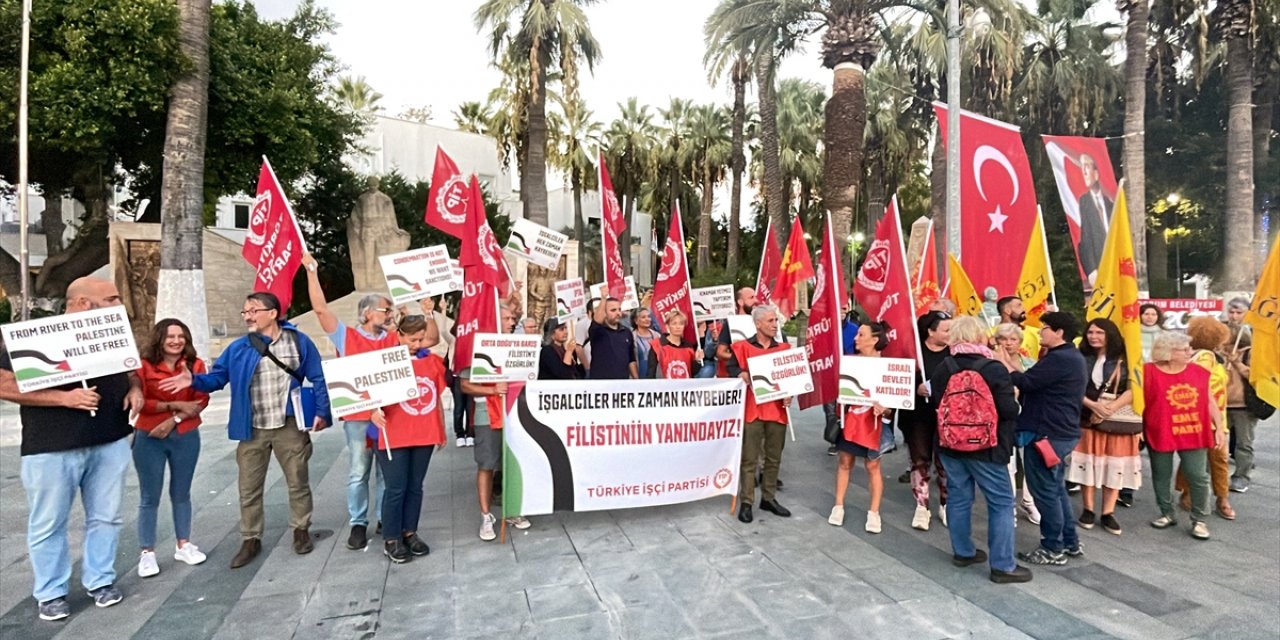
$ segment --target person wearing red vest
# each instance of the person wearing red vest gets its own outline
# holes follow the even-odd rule
[[[683,335],[689,319],[679,310],[672,310],[663,321],[668,331],[666,335],[651,341],[651,348],[648,355],[648,371],[651,378],[682,379],[692,378],[702,368],[703,350],[695,345],[683,343]]]
[[[792,513],[776,501],[777,482],[788,420],[788,408],[793,400],[789,398],[757,404],[752,393],[746,394],[738,500],[739,504],[738,519],[746,524],[753,521],[752,505],[754,501],[756,478],[755,468],[760,457],[764,457],[760,509],[788,518]],[[748,364],[750,358],[768,353],[788,349],[789,345],[775,341],[774,337],[778,334],[778,314],[772,305],[757,305],[751,311],[756,330],[755,337],[731,344],[732,357],[727,363],[729,375],[741,378],[751,389],[751,377]]]
[[[386,487],[382,502],[384,553],[393,563],[406,563],[414,556],[428,555],[430,547],[416,534],[423,502],[423,483],[435,447],[445,444],[443,407],[446,387],[444,361],[425,347],[425,336],[429,323],[423,315],[413,315],[402,318],[397,329],[400,344],[419,357],[412,361],[418,392],[415,398],[374,410],[371,414],[371,421],[377,428],[377,463]]]

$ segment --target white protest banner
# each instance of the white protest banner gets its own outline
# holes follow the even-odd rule
[[[694,501],[737,492],[745,388],[738,379],[633,380],[624,386],[608,381],[534,381],[527,383],[509,412],[503,431],[506,442],[503,505],[505,516],[550,514],[554,511],[589,511],[654,506]]]
[[[122,305],[13,323],[0,326],[19,392],[23,393],[137,369],[141,364],[129,321]]]
[[[624,280],[627,290],[625,297],[621,302],[621,310],[628,311],[639,307],[639,301],[633,276],[626,276]],[[603,283],[591,285],[590,290],[590,298],[598,302],[606,299],[607,285]]]
[[[525,381],[536,379],[541,345],[541,335],[476,333],[473,346],[470,382],[476,383]]]
[[[398,305],[403,303],[462,289],[462,280],[459,273],[455,272],[453,265],[444,244],[378,257],[394,304]]]
[[[840,359],[838,403],[853,405],[870,405],[878,402],[885,408],[910,410],[914,409],[916,393],[915,382],[915,361],[911,359],[844,355]]]
[[[336,418],[397,403],[417,397],[418,389],[411,355],[404,346],[396,346],[391,348],[323,361],[322,368],[333,414]]]
[[[709,287],[691,289],[691,299],[696,323],[727,318],[735,314],[735,294],[733,285],[721,285]]]
[[[727,319],[731,339],[731,343],[749,339],[756,335],[756,327],[751,315],[731,315]]]
[[[805,348],[797,347],[751,357],[747,361],[747,367],[752,381],[751,386],[756,402],[761,403],[799,395],[813,391],[813,384]]]
[[[557,318],[563,321],[574,318],[586,317],[586,293],[583,281],[580,277],[567,280],[557,281],[555,285],[555,293],[556,301],[555,305]]]
[[[568,237],[564,235],[526,219],[516,219],[507,242],[503,249],[510,256],[523,259],[546,269],[557,269]]]

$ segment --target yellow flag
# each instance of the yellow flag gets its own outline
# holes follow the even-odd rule
[[[1133,392],[1133,409],[1141,414],[1144,404],[1142,385],[1142,342],[1138,295],[1137,272],[1123,183],[1118,188],[1107,237],[1099,263],[1094,290],[1087,306],[1086,319],[1107,318],[1116,324],[1125,342],[1130,388]]]
[[[1251,352],[1250,384],[1254,387],[1258,397],[1274,407],[1280,407],[1280,241],[1275,241],[1272,246],[1249,311],[1245,317],[1245,322],[1251,326],[1253,340]]]
[[[1047,245],[1042,226],[1041,217],[1037,215],[1023,262],[1017,286],[1017,295],[1023,302],[1026,312],[1025,325],[1040,327],[1040,315],[1046,311],[1054,286],[1046,249]]]
[[[949,252],[948,257],[949,288],[948,297],[956,304],[959,314],[983,318],[982,307],[982,299],[977,292],[959,261]]]

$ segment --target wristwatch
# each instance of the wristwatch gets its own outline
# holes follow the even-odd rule
[[[174,422],[175,426],[181,423],[182,419],[180,415],[176,413],[172,415]]]

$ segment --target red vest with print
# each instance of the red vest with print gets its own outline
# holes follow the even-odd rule
[[[744,418],[744,422],[767,421],[786,424],[788,422],[786,409],[781,399],[760,404],[755,403],[754,394],[748,389],[746,394]],[[780,351],[790,348],[789,344],[774,342],[772,347],[768,348],[756,347],[749,338],[732,344],[731,348],[741,370],[749,372],[748,359],[771,352]]]
[[[659,368],[659,377],[669,379],[687,379],[693,377],[693,364],[697,353],[694,347],[683,343],[679,346],[672,345],[664,339],[659,338],[651,341],[652,350],[657,359]]]
[[[356,327],[344,326],[346,335],[344,352],[339,356],[348,356],[391,348],[399,345],[398,336],[393,332],[385,331],[379,339],[371,339],[362,334]],[[347,415],[341,419],[347,421],[370,421],[370,410]]]
[[[1189,363],[1181,373],[1172,374],[1161,371],[1155,364],[1148,363],[1144,366],[1143,387],[1146,402],[1143,414],[1144,430],[1147,446],[1158,452],[1169,452],[1207,448],[1211,448],[1215,445],[1209,403],[1213,399],[1210,387],[1210,371]]]
[[[377,444],[378,450],[386,450],[388,440],[392,449],[415,446],[443,445],[446,441],[440,398],[440,394],[449,392],[445,382],[445,372],[443,360],[434,354],[430,354],[425,357],[413,360],[412,364],[417,381],[418,396],[400,403],[383,407],[386,423],[386,438],[380,438]]]

